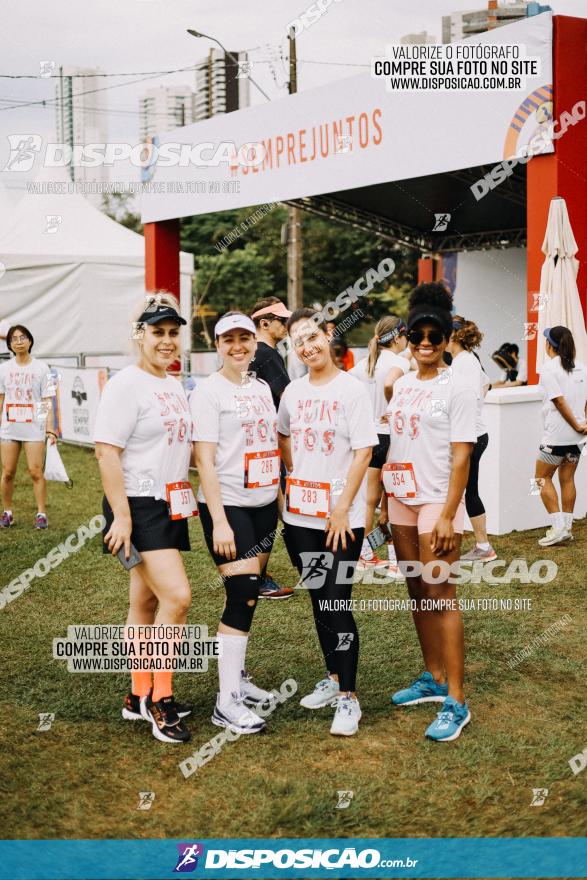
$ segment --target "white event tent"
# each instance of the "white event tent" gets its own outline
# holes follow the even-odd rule
[[[35,355],[111,353],[129,354],[129,319],[145,291],[145,246],[143,237],[106,216],[78,193],[66,191],[70,180],[64,168],[44,169],[34,183],[29,182],[26,194],[14,205],[9,195],[0,190],[0,260],[7,270],[0,280],[0,317],[27,325],[35,336]],[[193,268],[193,255],[180,253],[180,288],[181,310],[189,325]],[[189,348],[189,337],[184,340],[184,346]]]

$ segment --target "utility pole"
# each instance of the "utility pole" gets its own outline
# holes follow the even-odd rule
[[[296,207],[289,206],[288,211],[287,259],[287,292],[288,308],[292,311],[302,306],[303,302],[302,275],[302,249],[301,226],[301,211]],[[297,70],[295,29],[290,27],[288,37],[290,49],[289,53],[290,63],[289,94],[297,93]]]

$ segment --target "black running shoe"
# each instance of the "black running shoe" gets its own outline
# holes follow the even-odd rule
[[[150,695],[141,699],[141,713],[143,717],[147,716],[147,720],[151,722],[153,736],[161,742],[187,742],[190,738],[189,732],[183,724],[177,710],[177,705],[173,696],[165,697],[157,701],[153,701]]]
[[[146,720],[151,722],[151,719],[141,713],[141,698],[133,693],[126,694],[124,705],[122,709],[122,715],[123,719],[132,721],[139,720]],[[188,704],[184,704],[176,701],[176,710],[180,718],[190,715],[193,709],[192,705]]]

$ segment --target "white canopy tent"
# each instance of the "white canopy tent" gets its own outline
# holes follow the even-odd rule
[[[0,192],[0,260],[7,269],[0,281],[0,317],[29,326],[35,337],[35,353],[40,356],[47,354],[98,354],[102,352],[127,354],[129,350],[129,319],[145,291],[145,247],[143,237],[106,216],[78,193],[67,191],[70,181],[64,168],[50,168],[43,171],[16,205]],[[188,321],[183,348],[189,348],[189,321],[191,309],[191,282],[194,269],[193,255],[182,252],[180,259],[181,278],[180,287],[181,312]]]

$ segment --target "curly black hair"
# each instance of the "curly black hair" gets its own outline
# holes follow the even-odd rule
[[[448,310],[450,312],[453,306],[453,301],[446,287],[440,283],[436,282],[426,282],[418,285],[412,292],[409,299],[409,309],[411,310],[419,306],[426,305],[430,305],[434,306],[438,309]]]

